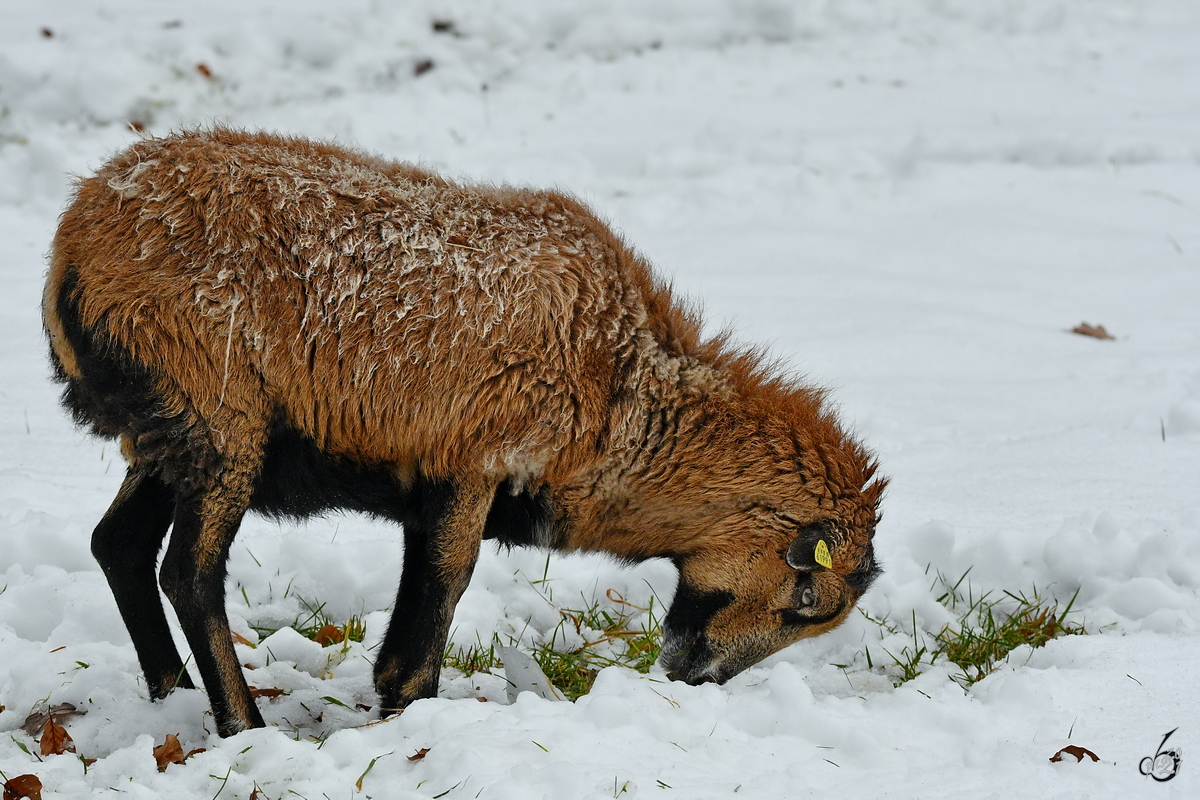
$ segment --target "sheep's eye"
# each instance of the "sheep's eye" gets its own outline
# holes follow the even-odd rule
[[[815,601],[815,596],[812,588],[808,587],[803,590],[799,602],[802,607],[811,607]]]

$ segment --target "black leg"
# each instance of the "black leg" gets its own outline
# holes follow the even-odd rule
[[[107,579],[132,640],[145,676],[151,698],[161,699],[175,687],[194,688],[172,639],[155,576],[158,555],[173,516],[175,501],[174,492],[156,476],[136,467],[130,467],[118,495],[92,534],[91,548]]]
[[[482,481],[475,483],[424,480],[419,487],[419,510],[404,525],[404,565],[396,604],[375,665],[375,685],[381,699],[381,717],[398,712],[417,699],[436,696],[441,664],[456,604],[466,588],[477,559],[487,516],[495,491],[495,484]]]
[[[222,475],[217,486],[182,499],[177,503],[171,540],[161,568],[160,581],[176,612],[208,694],[219,735],[229,736],[250,727],[262,727],[264,722],[251,696],[235,652],[225,607],[226,562],[232,542],[249,501],[248,482],[228,472]]]

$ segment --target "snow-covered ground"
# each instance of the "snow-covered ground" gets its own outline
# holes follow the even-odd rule
[[[1200,635],[1200,5],[1190,0],[811,0],[416,2],[46,0],[0,5],[0,714],[0,772],[38,775],[53,798],[119,793],[156,798],[389,798],[1196,797],[1200,771]],[[892,480],[876,542],[887,571],[861,605],[899,627],[889,638],[859,614],[832,634],[791,647],[721,686],[690,687],[620,669],[603,670],[591,694],[572,704],[523,695],[509,705],[501,678],[443,675],[442,696],[372,725],[369,645],[381,635],[401,565],[397,530],[348,516],[296,526],[247,521],[233,553],[229,606],[235,629],[293,622],[306,598],[337,619],[366,614],[367,643],[325,651],[286,628],[255,648],[239,645],[252,684],[292,690],[260,705],[271,727],[222,740],[208,732],[205,695],[184,691],[150,704],[128,638],[87,542],[123,474],[116,451],[72,428],[49,381],[39,310],[44,258],[73,173],[86,173],[139,135],[215,121],[333,139],[470,178],[567,188],[587,200],[707,310],[714,328],[728,323],[833,391],[842,413],[875,449]],[[1015,652],[998,672],[964,692],[942,661],[896,689],[877,658],[949,622],[933,577],[967,571],[974,590],[1016,590],[1077,599],[1075,619],[1091,632]],[[671,568],[488,549],[456,617],[455,641],[466,645],[497,633],[529,643],[556,627],[558,611],[616,592],[637,605],[673,592]],[[88,712],[65,721],[80,755],[35,757],[37,742],[19,729],[29,711],[65,701]],[[1171,729],[1185,759],[1175,780],[1158,784],[1138,771]],[[159,774],[151,751],[168,733],[204,752]],[[1101,760],[1052,764],[1047,759],[1067,743],[1092,749]],[[1069,334],[1082,321],[1106,326],[1112,342]]]

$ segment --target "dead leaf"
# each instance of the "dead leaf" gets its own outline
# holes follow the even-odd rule
[[[39,778],[31,774],[24,774],[7,780],[3,786],[3,800],[18,800],[22,798],[29,798],[29,800],[41,800],[41,794],[42,784]]]
[[[197,748],[187,752],[184,756],[185,760],[190,758],[201,753],[206,752],[206,748]]]
[[[249,687],[251,696],[256,699],[261,697],[265,697],[269,699],[274,699],[289,694],[289,691],[276,688],[267,688]]]
[[[1115,338],[1107,332],[1103,325],[1093,326],[1088,323],[1084,322],[1073,328],[1070,332],[1080,335],[1101,339],[1113,340]]]
[[[1060,750],[1048,760],[1052,762],[1060,762],[1064,760],[1062,756],[1065,753],[1076,758],[1078,763],[1082,761],[1085,756],[1089,757],[1094,762],[1099,762],[1099,757],[1088,749],[1075,745],[1068,745]]]
[[[52,719],[48,719],[43,728],[40,740],[40,751],[43,756],[60,755],[68,752],[75,753],[75,746],[69,734],[64,727],[58,724]]]
[[[52,38],[54,35],[53,30],[47,27],[43,27],[40,31],[42,36],[45,38]]]
[[[246,638],[235,632],[232,632],[232,638],[234,643],[246,645],[254,649],[256,646]]]
[[[434,68],[434,60],[427,58],[418,61],[414,66],[413,71],[414,77],[418,77],[428,72]]]
[[[344,637],[343,632],[335,626],[331,624],[327,624],[318,631],[313,637],[313,641],[323,647],[342,642]]]
[[[31,737],[36,737],[43,728],[48,720],[62,720],[71,716],[86,714],[88,712],[78,710],[72,703],[63,703],[48,709],[31,713],[22,724],[21,728]]]
[[[186,758],[176,734],[167,734],[163,744],[153,748],[153,754],[158,766],[158,772],[165,772],[169,764],[183,764]]]
[[[369,712],[372,710],[372,706],[360,703],[356,703],[356,708],[365,712]]]
[[[202,62],[197,64],[195,68],[197,72],[207,79],[213,79],[214,76],[212,70],[204,63]]]
[[[407,757],[410,762],[414,762],[423,759],[427,755],[431,748],[422,748],[412,755]]]

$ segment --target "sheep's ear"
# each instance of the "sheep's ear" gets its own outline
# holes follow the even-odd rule
[[[827,530],[825,525],[819,524],[813,524],[805,527],[797,538],[792,542],[787,551],[786,558],[788,565],[797,570],[814,571],[832,568],[832,559],[827,539]]]

